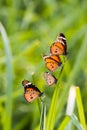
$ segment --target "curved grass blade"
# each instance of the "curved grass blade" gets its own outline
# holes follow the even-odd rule
[[[7,79],[6,83],[7,81],[6,86],[6,103],[5,107],[6,105],[5,109],[5,113],[3,123],[3,129],[6,130],[11,130],[11,126],[12,116],[12,92],[13,80],[13,76],[12,61],[12,57],[10,48],[9,43],[9,42],[5,29],[1,23],[0,24],[0,30],[3,42],[6,55],[6,72],[7,70],[6,75],[6,79]]]

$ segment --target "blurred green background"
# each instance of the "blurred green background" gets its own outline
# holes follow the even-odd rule
[[[21,84],[23,79],[27,79],[35,84],[40,90],[45,92],[46,96],[46,100],[47,114],[48,114],[53,93],[56,86],[48,88],[44,80],[43,75],[44,71],[47,71],[45,64],[40,54],[49,54],[49,48],[52,43],[56,40],[57,35],[62,31],[65,35],[67,40],[68,54],[66,62],[64,68],[60,85],[61,89],[60,96],[61,92],[65,91],[65,88],[70,80],[70,86],[73,84],[79,86],[81,91],[82,99],[86,121],[87,119],[87,56],[87,1],[85,0],[26,0],[0,0],[0,21],[3,25],[6,31],[9,42],[9,46],[4,44],[2,36],[0,34],[0,130],[35,130],[39,124],[40,116],[40,104],[36,101],[30,104],[26,102],[23,96],[23,88]],[[66,108],[66,101],[64,101],[64,105],[65,104],[61,110],[59,117],[55,119],[54,130],[56,130],[61,122],[65,114]],[[75,112],[78,116],[77,108],[75,108]],[[72,130],[76,130],[76,128],[72,126]],[[67,89],[66,98],[68,94],[68,90]],[[55,74],[57,75],[58,70]],[[34,74],[32,77],[32,72]],[[64,97],[63,96],[62,101]]]

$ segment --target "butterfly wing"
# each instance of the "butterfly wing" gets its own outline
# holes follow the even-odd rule
[[[59,36],[58,36],[56,41],[52,44],[50,48],[50,52],[51,54],[60,55],[66,55],[68,53],[66,52],[67,48],[66,39],[63,33],[60,33]]]
[[[51,55],[50,57],[51,59],[56,61],[58,64],[59,65],[63,64],[62,63],[59,56],[57,55]]]
[[[58,55],[65,55],[66,53],[66,46],[60,43],[60,42],[56,42],[52,44],[50,48],[50,50],[51,54]]]
[[[45,64],[47,68],[51,71],[55,71],[58,67],[59,65],[60,67],[61,63],[59,56],[55,55],[51,55],[49,56],[45,56],[43,57],[46,63],[47,64]]]
[[[33,101],[42,95],[42,94],[38,88],[36,87],[34,86],[36,85],[34,85],[27,80],[24,80],[23,79],[22,84],[24,87],[24,99],[25,97],[26,101],[31,102]]]
[[[27,88],[26,89],[26,90],[24,94],[24,99],[25,97],[26,101],[31,102],[38,98],[39,97],[41,93],[39,91],[35,91],[37,90],[31,87]]]
[[[46,66],[50,71],[54,72],[58,67],[58,63],[55,61],[50,61],[52,62],[48,62],[47,61]]]
[[[50,86],[57,82],[57,80],[54,76],[47,72],[45,72],[44,75],[46,82],[48,85],[49,86]]]

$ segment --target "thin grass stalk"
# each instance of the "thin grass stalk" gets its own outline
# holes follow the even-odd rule
[[[41,111],[40,124],[40,130],[46,130],[46,106],[44,101],[41,101],[42,105],[41,103],[42,107],[41,105]]]
[[[5,110],[5,114],[3,115],[4,117],[3,126],[3,130],[11,130],[12,118],[12,92],[13,80],[13,76],[12,61],[12,57],[10,48],[9,43],[9,42],[5,29],[1,23],[0,24],[0,30],[4,46],[6,57],[6,84],[5,82],[6,86],[6,97]]]

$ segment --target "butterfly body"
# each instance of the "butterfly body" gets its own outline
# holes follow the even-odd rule
[[[50,53],[56,55],[66,55],[67,53],[67,48],[66,39],[63,33],[60,33],[59,36],[58,36],[56,41],[51,45],[50,49]]]
[[[31,102],[36,99],[42,95],[42,91],[41,93],[40,90],[36,87],[34,86],[36,85],[34,85],[27,80],[23,80],[22,83],[22,84],[24,88],[24,99],[25,97],[26,101]]]
[[[54,76],[47,72],[44,72],[44,77],[48,86],[50,86],[57,82],[57,80]]]
[[[43,59],[44,59],[46,63],[46,67],[51,71],[53,72],[54,71],[60,66],[61,66],[62,63],[59,56],[57,55],[48,55],[50,56],[43,55]]]

